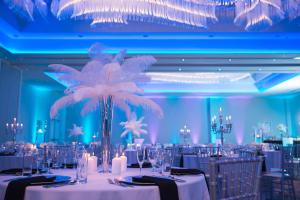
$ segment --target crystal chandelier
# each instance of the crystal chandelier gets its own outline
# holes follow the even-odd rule
[[[57,6],[57,13],[54,14],[60,19],[65,18],[79,18],[92,20],[92,25],[102,23],[117,23],[126,24],[130,21],[147,22],[151,22],[167,24],[181,24],[198,27],[207,27],[207,20],[210,19],[217,22],[217,18],[215,14],[215,5],[213,5],[211,0],[202,0],[196,3],[186,0],[59,0],[61,1],[56,0],[51,3],[58,5]]]
[[[243,0],[239,1],[236,1],[235,6],[236,16],[233,23],[244,26],[246,30],[250,30],[258,26],[263,24],[267,26],[272,26],[274,22],[274,21],[282,19],[284,16],[284,14],[281,3],[281,0]]]

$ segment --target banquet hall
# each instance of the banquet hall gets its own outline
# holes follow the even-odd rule
[[[131,200],[297,200],[300,196],[300,0],[68,0],[0,0],[0,200]]]

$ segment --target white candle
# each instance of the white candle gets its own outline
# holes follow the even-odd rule
[[[97,172],[97,157],[95,156],[89,156],[88,161],[88,173],[92,174],[93,173]]]
[[[121,160],[118,156],[118,154],[116,154],[116,157],[112,159],[112,174],[115,175],[120,175],[121,173]]]
[[[125,173],[127,169],[127,158],[124,154],[123,152],[121,158],[120,156],[121,162],[121,173]]]

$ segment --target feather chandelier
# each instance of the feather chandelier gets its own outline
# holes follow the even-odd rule
[[[287,15],[290,20],[292,20],[300,16],[300,0],[287,0],[287,2],[283,5],[285,6],[285,10],[288,10]]]
[[[216,22],[217,18],[215,15],[215,7],[211,2],[211,0],[201,0],[201,2],[195,3],[185,0],[61,0],[59,1],[55,0],[54,2],[57,6],[57,12],[55,14],[59,19],[66,18],[80,18],[92,20],[92,25],[102,23],[115,23],[126,24],[130,21],[149,22],[168,24],[181,24],[199,27],[207,27],[207,20],[210,19]]]
[[[34,15],[35,13],[38,14],[43,17],[46,17],[48,13],[48,9],[47,4],[45,1],[46,0],[4,0],[4,4],[5,2],[8,6],[10,10],[11,10],[19,16],[24,19],[30,21],[34,21]]]
[[[250,30],[254,29],[260,25],[271,26],[273,25],[274,21],[278,21],[284,17],[284,14],[281,3],[281,0],[240,0],[242,1],[238,1],[235,3],[236,11],[236,16],[234,20],[235,24],[244,26],[246,30]]]
[[[46,19],[50,12],[59,19],[79,19],[91,21],[91,25],[104,24],[127,24],[133,21],[138,22],[146,22],[170,25],[183,25],[195,27],[207,28],[209,22],[216,22],[220,18],[225,18],[229,16],[231,21],[234,17],[234,24],[244,27],[246,31],[256,30],[271,26],[285,18],[293,20],[300,16],[300,0],[3,0],[6,5],[18,16],[28,21],[33,21],[40,16]]]

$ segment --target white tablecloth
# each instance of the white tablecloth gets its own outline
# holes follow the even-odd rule
[[[21,156],[0,156],[0,171],[14,168],[22,168],[23,164],[23,157]],[[30,156],[26,156],[24,162],[28,163],[33,162],[32,157]]]
[[[27,187],[25,196],[25,200],[158,200],[160,199],[158,186],[135,186],[131,188],[108,184],[107,178],[115,178],[110,174],[97,174],[88,176],[88,183],[86,184],[63,186],[64,187],[50,188],[46,189],[41,186],[35,186]],[[209,200],[209,194],[203,175],[196,175],[194,176],[183,176],[179,177],[187,181],[184,183],[177,183],[180,200]],[[0,200],[4,200],[5,191],[8,183],[2,181],[11,177],[9,176],[0,176]],[[54,170],[55,174],[74,176],[76,172],[73,170]],[[139,174],[138,169],[128,169],[126,176]],[[151,174],[150,169],[143,169],[143,175]]]

